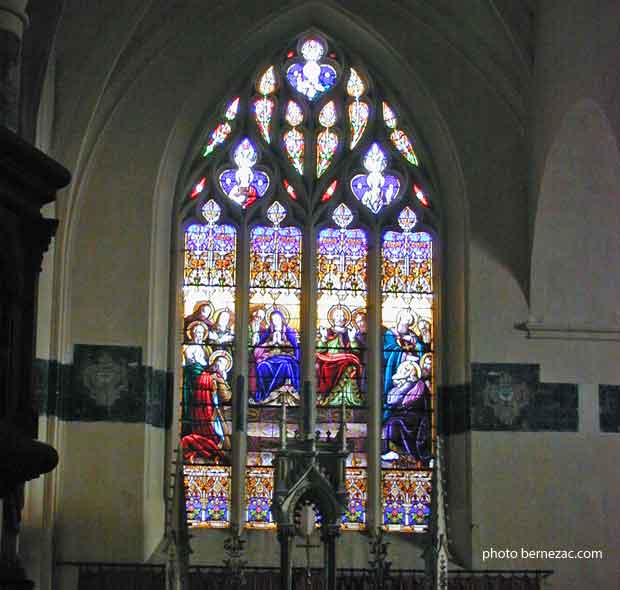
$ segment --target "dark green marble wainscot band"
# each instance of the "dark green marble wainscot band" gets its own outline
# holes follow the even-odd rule
[[[540,383],[539,378],[539,366],[532,364],[511,364],[473,363],[472,368],[472,430],[485,431],[559,431],[576,432],[578,428],[578,388],[576,384],[553,383]]]
[[[141,365],[141,349],[137,347],[86,345],[75,345],[73,365],[64,365],[55,361],[36,359],[34,365],[36,400],[40,414],[53,415],[69,421],[91,421],[142,422],[159,427],[169,427],[172,413],[172,373]]]
[[[71,365],[64,365],[54,360],[39,359],[35,359],[33,368],[34,384],[34,398],[36,402],[39,415],[58,415],[58,411],[63,393],[67,394],[71,389]]]
[[[620,432],[620,385],[599,385],[599,423],[601,432],[611,432],[616,433]]]

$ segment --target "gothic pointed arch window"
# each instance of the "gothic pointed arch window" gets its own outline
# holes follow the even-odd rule
[[[274,482],[274,457],[281,439],[280,420],[285,407],[287,436],[294,437],[300,426],[304,397],[311,391],[316,401],[317,427],[320,437],[333,437],[344,412],[350,452],[347,462],[348,507],[341,522],[344,530],[361,530],[373,522],[391,531],[424,532],[429,525],[435,429],[435,212],[428,195],[430,182],[416,151],[416,140],[391,94],[358,62],[320,32],[310,30],[260,66],[254,76],[221,104],[192,168],[184,201],[184,249],[182,299],[183,341],[180,352],[181,443],[183,451],[188,521],[192,526],[227,527],[233,522],[257,529],[275,529],[270,507]],[[368,514],[372,505],[381,505],[380,514]],[[233,478],[232,464],[244,464]],[[233,506],[231,497],[239,498],[242,506]]]

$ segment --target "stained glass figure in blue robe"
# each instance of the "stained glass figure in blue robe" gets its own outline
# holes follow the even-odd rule
[[[271,311],[269,315],[269,326],[260,336],[258,344],[254,350],[254,355],[256,366],[256,389],[254,397],[254,401],[258,403],[277,403],[281,394],[297,398],[300,385],[300,349],[298,336],[295,330],[287,324],[284,310],[277,308]]]

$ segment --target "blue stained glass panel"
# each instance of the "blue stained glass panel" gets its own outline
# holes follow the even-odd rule
[[[312,62],[304,64],[299,62],[291,65],[287,70],[286,76],[289,83],[295,90],[304,95],[310,100],[316,100],[332,88],[337,81],[337,72],[330,64],[319,64]]]
[[[390,204],[398,195],[400,188],[400,180],[395,175],[382,175],[375,172],[370,174],[359,174],[354,176],[350,184],[354,196],[374,213],[378,213],[382,209]]]
[[[245,180],[241,179],[237,169],[228,169],[221,174],[219,180],[220,186],[224,193],[232,200],[243,208],[247,208],[253,204],[267,192],[270,182],[269,176],[265,172],[258,170],[252,170],[250,176]]]

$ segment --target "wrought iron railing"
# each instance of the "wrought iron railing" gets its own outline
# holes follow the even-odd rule
[[[78,590],[165,590],[165,565],[159,564],[61,561],[56,564],[59,568],[78,568]],[[546,579],[552,574],[553,570],[449,570],[449,590],[542,590]],[[189,566],[189,590],[224,590],[230,586],[229,572],[222,566]],[[247,566],[244,570],[245,584],[242,590],[279,590],[279,567],[253,567]],[[385,590],[420,590],[424,587],[425,571],[417,569],[393,569],[384,585]],[[337,577],[337,590],[374,590],[372,572],[367,569],[340,568]],[[294,589],[299,590],[323,590],[323,570],[312,569],[309,576],[305,568],[295,568],[293,573]]]

